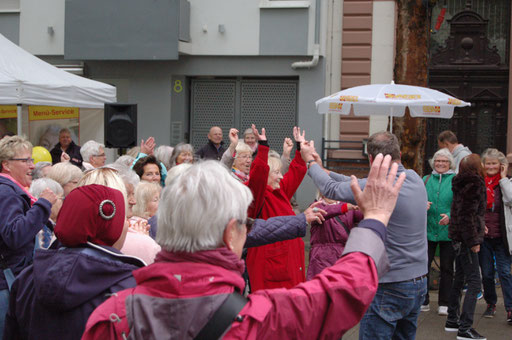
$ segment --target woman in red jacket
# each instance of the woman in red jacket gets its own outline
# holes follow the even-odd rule
[[[293,132],[297,147],[295,157],[291,163],[288,171],[285,175],[281,175],[281,163],[280,159],[268,156],[269,149],[264,128],[260,134],[253,124],[252,126],[253,132],[259,141],[258,152],[250,171],[250,178],[247,184],[253,193],[254,199],[249,209],[249,216],[257,218],[267,219],[271,217],[280,216],[295,215],[290,204],[290,200],[300,185],[307,171],[307,167],[300,154],[300,142],[304,141],[305,134],[300,132],[300,128],[294,127]],[[248,250],[246,262],[252,291],[271,288],[290,288],[305,281],[305,264],[304,243],[301,238],[277,242],[273,244],[252,248]]]

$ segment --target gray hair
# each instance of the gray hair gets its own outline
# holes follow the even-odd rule
[[[32,179],[35,180],[39,179],[44,177],[42,173],[42,170],[47,167],[50,166],[51,168],[52,164],[51,162],[42,161],[37,163],[32,171]]]
[[[130,167],[134,164],[135,158],[129,155],[122,155],[124,156],[120,156],[114,163],[115,164],[121,164],[125,166]]]
[[[85,162],[89,162],[90,157],[99,154],[100,148],[106,149],[104,145],[93,140],[90,140],[81,146],[80,152],[82,157]]]
[[[171,160],[174,148],[170,146],[165,145],[161,145],[155,150],[154,154],[158,161],[159,161],[164,164],[164,165],[168,171],[170,169],[172,165],[172,161]]]
[[[193,154],[194,154],[194,149],[192,145],[190,144],[182,143],[180,143],[176,145],[172,153],[172,155],[170,161],[173,167],[174,165],[175,167],[177,157],[183,152],[189,152]]]
[[[31,185],[29,190],[30,192],[34,197],[39,198],[43,191],[47,188],[49,188],[52,192],[58,196],[63,194],[65,192],[64,191],[62,187],[59,183],[52,179],[48,178],[40,178],[35,180],[34,180]]]
[[[373,134],[369,137],[367,145],[367,151],[368,155],[371,155],[373,159],[380,153],[391,156],[393,161],[399,161],[401,157],[400,154],[400,145],[396,136],[388,131],[381,131]]]
[[[61,163],[54,164],[47,174],[47,178],[50,178],[58,182],[62,186],[74,180],[78,180],[82,177],[83,173],[80,168],[68,162],[61,162]]]
[[[192,164],[187,163],[183,163],[173,167],[168,171],[165,183],[166,186],[170,185],[172,181],[183,173],[191,167],[192,167]]]
[[[489,158],[497,159],[500,163],[501,164],[508,164],[508,161],[505,155],[497,149],[493,148],[488,148],[483,152],[481,157],[482,161],[482,163],[485,163],[486,159]]]
[[[137,187],[140,182],[140,178],[139,177],[130,167],[123,164],[122,163],[114,162],[114,163],[106,165],[105,167],[107,167],[115,169],[118,171],[118,176],[122,179],[125,184],[131,184],[135,190],[136,186]]]
[[[451,170],[455,170],[455,162],[452,153],[446,148],[441,148],[443,149],[439,149],[429,161],[430,166],[434,169],[434,164],[435,160],[439,157],[443,157],[447,158],[450,162],[450,168]]]
[[[245,139],[245,136],[249,134],[253,134],[254,136],[254,133],[252,129],[253,128],[248,128],[244,131],[243,136]]]
[[[2,169],[2,162],[3,162],[16,157],[16,154],[22,150],[26,150],[31,151],[32,149],[32,145],[25,137],[16,135],[14,136],[5,137],[0,140],[0,172]]]
[[[241,153],[246,152],[250,153],[252,156],[253,152],[253,151],[249,145],[241,141],[237,144],[235,151],[236,149],[236,154],[235,158]]]
[[[224,246],[223,234],[228,223],[232,218],[243,223],[247,217],[247,210],[254,197],[248,187],[233,178],[226,168],[217,161],[210,160],[193,165],[187,171],[187,175],[177,177],[170,185],[165,187],[161,196],[158,212],[158,229],[155,241],[164,249],[168,251],[180,251],[193,253],[198,251],[215,249]]]

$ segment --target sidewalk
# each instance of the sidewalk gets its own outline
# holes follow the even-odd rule
[[[489,340],[512,340],[512,326],[507,324],[505,311],[503,303],[501,288],[497,287],[498,299],[495,318],[489,319],[483,318],[482,315],[486,307],[484,299],[479,300],[476,307],[473,327],[481,334],[485,336]],[[430,291],[430,312],[421,312],[418,322],[418,326],[416,340],[452,340],[456,339],[456,332],[444,332],[444,325],[447,317],[437,315],[437,291]],[[357,340],[358,336],[359,324],[343,336],[343,340]]]

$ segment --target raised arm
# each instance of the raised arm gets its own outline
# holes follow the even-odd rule
[[[294,159],[291,162],[288,170],[281,181],[280,186],[283,191],[286,195],[288,199],[291,199],[302,182],[307,172],[307,168],[305,163],[301,156],[300,152],[301,142],[305,141],[305,131],[301,131],[299,127],[294,127],[293,130],[294,138],[296,142],[297,148]]]
[[[258,152],[251,166],[249,180],[247,184],[251,190],[253,195],[253,201],[249,207],[248,212],[249,217],[256,218],[260,212],[264,204],[266,187],[267,185],[269,172],[268,159],[268,155],[269,149],[265,133],[265,129],[263,128],[261,134],[261,136],[253,123],[252,127],[254,135],[256,136],[259,142],[258,147]]]

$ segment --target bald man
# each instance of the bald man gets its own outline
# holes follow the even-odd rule
[[[208,134],[208,143],[196,152],[197,156],[202,159],[207,159],[218,160],[220,161],[222,156],[225,151],[223,139],[223,133],[221,128],[217,126],[212,126]]]

